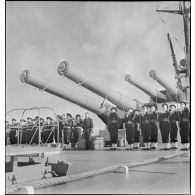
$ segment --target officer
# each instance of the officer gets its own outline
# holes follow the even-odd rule
[[[158,134],[158,115],[156,111],[157,108],[156,105],[151,105],[150,108],[151,108],[150,113],[150,118],[151,134],[151,149],[155,149],[157,148]]]
[[[78,113],[73,121],[73,134],[74,140],[75,148],[77,148],[77,143],[79,139],[80,137],[81,139],[81,131],[82,127],[83,123],[82,125],[83,122],[81,118],[81,115],[79,114]]]
[[[150,121],[149,120],[150,118],[148,112],[148,107],[147,105],[143,105],[142,108],[142,114],[140,116],[140,125],[143,138],[143,141],[146,146],[146,148],[144,149],[148,150],[150,149],[151,133]]]
[[[162,146],[161,150],[170,150],[169,140],[170,132],[170,126],[169,117],[168,104],[164,103],[163,102],[162,107],[163,111],[160,113],[159,114],[159,122],[161,135],[162,139],[162,143],[163,147]]]
[[[128,143],[128,149],[133,149],[134,137],[135,133],[134,122],[133,124],[134,120],[133,122],[134,116],[133,110],[131,107],[128,111],[127,113],[126,111],[124,118],[122,119],[123,123],[124,130],[125,128],[126,130],[126,139]]]
[[[177,136],[179,128],[179,118],[178,114],[179,115],[177,111],[176,112],[176,107],[173,103],[172,105],[171,103],[170,108],[169,120],[170,124],[170,149],[177,149]]]
[[[87,150],[91,149],[91,135],[93,130],[94,124],[93,126],[93,121],[89,116],[89,112],[86,112],[85,115],[85,120],[84,118],[82,126],[83,130],[83,134],[86,142],[86,148]]]
[[[134,112],[134,120],[133,120],[135,132],[134,138],[134,142],[133,146],[134,144],[133,148],[135,149],[139,149],[140,139],[140,129],[138,127],[140,124],[140,111],[139,109],[135,109]]]
[[[64,124],[64,140],[65,146],[68,150],[69,149],[71,148],[71,136],[72,120],[72,115],[69,113],[67,113],[66,116],[66,118],[63,118]]]
[[[179,119],[180,121],[180,134],[182,146],[181,150],[188,150],[189,146],[189,142],[190,130],[190,112],[186,105],[186,103],[187,102],[183,101],[181,102],[180,103]]]
[[[117,111],[117,108],[116,107],[112,107],[111,109],[111,113],[109,114],[108,121],[108,130],[110,134],[110,142],[112,146],[112,149],[116,149],[117,148],[118,134],[119,123],[119,119]]]

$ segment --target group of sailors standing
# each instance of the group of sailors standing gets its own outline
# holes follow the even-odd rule
[[[126,139],[128,143],[128,149],[138,149],[140,145],[140,135],[142,135],[146,150],[153,149],[157,149],[158,138],[158,134],[159,128],[161,133],[162,141],[162,146],[161,150],[177,149],[177,144],[178,140],[177,137],[179,132],[181,140],[182,145],[181,150],[188,150],[190,141],[190,111],[186,106],[186,102],[182,101],[180,104],[180,110],[176,109],[176,105],[172,104],[169,107],[167,103],[162,104],[162,112],[157,112],[157,105],[142,105],[142,111],[135,109],[135,110],[131,108],[125,113],[124,118],[120,119],[117,112],[117,108],[114,107],[112,108],[108,118],[108,130],[110,134],[110,139],[112,148],[117,148],[118,134],[119,124],[122,123],[123,127],[126,131]]]
[[[81,115],[77,114],[75,118],[74,119],[70,113],[64,114],[61,116],[57,115],[57,119],[59,123],[59,130],[60,136],[59,134],[60,142],[64,144],[64,147],[67,149],[71,149],[69,148],[73,147],[77,148],[77,144],[82,135],[85,139],[86,144],[86,148],[87,150],[91,148],[91,135],[93,131],[93,126],[94,128],[92,117],[91,119],[88,112],[85,113],[85,117],[82,121]]]

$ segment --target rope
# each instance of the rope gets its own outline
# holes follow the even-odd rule
[[[150,160],[138,162],[122,164],[119,164],[106,167],[101,169],[97,169],[90,171],[78,174],[67,176],[58,177],[54,178],[51,178],[47,180],[40,180],[30,184],[28,183],[25,184],[25,186],[32,186],[32,188],[36,190],[39,189],[54,186],[52,185],[57,185],[64,184],[77,181],[83,179],[96,176],[99,175],[112,172],[117,170],[125,166],[128,166],[128,168],[131,168],[145,165],[158,162],[162,160],[167,160],[176,157],[181,156],[185,154],[189,154],[186,152],[181,152],[183,153],[178,153],[171,155],[165,156],[161,156]],[[15,191],[19,191],[21,188],[21,186],[15,186],[11,188],[8,188],[6,193],[12,193]]]
[[[180,47],[180,48],[183,52],[183,48],[179,41],[172,31],[168,28],[166,23],[165,20],[164,18],[163,20],[162,14],[164,13],[157,12],[158,15],[163,23],[166,27],[166,31],[169,31],[171,35],[171,37],[172,35]]]
[[[88,79],[88,75],[89,74],[85,73],[85,77],[84,80],[76,84],[72,85],[73,88],[75,88],[79,86],[83,86],[81,85],[86,82]],[[67,80],[67,76],[66,78],[64,74],[62,76],[65,83],[66,81],[66,80],[70,81],[68,78]]]
[[[43,89],[39,89],[40,92],[45,91],[46,88],[47,90],[47,88],[50,84],[50,79],[47,84]]]

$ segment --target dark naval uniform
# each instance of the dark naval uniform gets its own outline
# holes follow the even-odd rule
[[[66,119],[64,125],[64,143],[66,144],[70,144],[71,138],[71,133],[72,123],[72,119]]]
[[[151,143],[157,143],[158,139],[158,127],[157,129],[158,116],[157,112],[153,111],[155,112],[152,112],[149,114],[150,118],[149,116],[150,121],[151,133]]]
[[[140,122],[140,115],[135,115],[134,118],[133,123],[134,121],[134,127],[135,131],[134,138],[134,142],[139,143],[140,141],[140,131],[138,129],[138,125]]]
[[[184,110],[180,111],[179,112],[180,128],[180,132],[181,142],[182,144],[186,144],[189,143],[190,129],[190,112],[188,108],[184,108]]]
[[[169,111],[164,112],[166,113],[159,113],[159,118],[160,128],[162,140],[163,143],[169,143],[170,128],[169,117]]]
[[[178,130],[177,123],[179,120],[179,115],[177,111],[173,111],[175,112],[170,112],[169,116],[170,128],[170,142],[173,143],[178,141],[177,138]]]
[[[146,114],[141,114],[140,117],[141,131],[142,131],[143,141],[145,143],[147,143],[151,141],[151,130],[149,118],[150,120],[150,118],[148,113],[144,113]]]
[[[81,130],[83,123],[82,119],[78,120],[76,118],[73,122],[73,131],[74,143],[77,143],[79,138],[81,137]]]
[[[116,113],[112,113],[112,111],[109,115],[108,122],[108,130],[110,134],[110,141],[111,145],[113,144],[117,144],[118,139],[118,135],[119,121],[118,114]]]
[[[86,143],[86,148],[87,150],[91,148],[91,135],[93,127],[93,120],[89,117],[90,118],[85,118],[83,121],[82,128],[83,126],[83,133]]]
[[[134,119],[134,114],[132,113],[128,114],[125,114],[125,116],[122,120],[125,125],[126,131],[126,139],[129,145],[133,144],[134,142],[135,130],[133,121]]]

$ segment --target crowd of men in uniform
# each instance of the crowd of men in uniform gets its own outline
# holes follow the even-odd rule
[[[91,147],[91,136],[93,129],[93,121],[91,117],[89,116],[89,112],[85,112],[85,117],[82,121],[81,115],[79,114],[78,114],[74,117],[69,113],[56,116],[56,120],[54,120],[50,117],[47,117],[45,121],[43,118],[35,117],[35,119],[28,117],[27,120],[21,119],[19,124],[16,120],[17,119],[12,119],[12,123],[10,125],[8,121],[6,121],[6,126],[10,126],[16,128],[21,127],[24,129],[30,126],[34,127],[38,127],[40,124],[40,127],[45,129],[49,127],[51,131],[51,126],[59,127],[52,132],[54,133],[52,134],[44,134],[44,130],[42,133],[41,139],[43,143],[47,140],[48,136],[50,136],[50,140],[48,141],[55,143],[57,140],[57,129],[59,128],[59,142],[63,144],[66,149],[70,149],[72,147],[77,147],[77,143],[79,139],[83,136],[85,139],[86,145],[86,149],[90,149]],[[31,133],[31,137],[34,136],[35,130]],[[16,137],[17,135],[17,131],[15,135]],[[36,142],[37,144],[38,140],[38,138]]]
[[[178,135],[179,133],[181,140],[181,150],[188,150],[190,141],[190,111],[185,102],[184,101],[180,103],[180,109],[176,109],[176,105],[172,104],[169,107],[167,103],[162,104],[162,110],[163,111],[159,112],[156,105],[143,105],[142,110],[130,108],[124,115],[122,118],[118,116],[118,112],[116,107],[112,108],[110,113],[107,115],[108,121],[107,128],[110,134],[110,143],[113,149],[117,149],[118,137],[118,130],[122,123],[124,129],[126,130],[126,138],[128,145],[128,149],[139,149],[140,145],[140,137],[142,137],[146,150],[153,149],[157,149],[157,143],[162,141],[162,145],[161,149],[164,150],[177,149]],[[89,112],[86,112],[83,121],[80,114],[77,114],[74,118],[70,113],[59,115],[57,115],[57,119],[53,120],[51,117],[47,117],[46,121],[42,118],[37,117],[33,119],[28,116],[27,121],[23,120],[18,124],[15,119],[12,119],[12,127],[18,125],[27,126],[31,125],[38,126],[38,125],[43,126],[43,125],[48,126],[56,125],[59,129],[59,142],[64,144],[66,148],[77,147],[78,140],[83,136],[85,139],[86,145],[86,149],[91,149],[91,135],[93,131],[94,126],[93,121],[89,115]],[[52,138],[54,142],[57,140],[57,131],[54,131]],[[158,140],[158,134],[160,128],[160,131],[162,140]]]
[[[178,133],[180,134],[181,142],[181,146],[182,144],[181,150],[188,150],[190,146],[189,147],[190,139],[190,109],[186,106],[186,102],[182,101],[180,104],[180,109],[176,109],[176,105],[172,104],[169,107],[167,103],[162,104],[162,112],[158,112],[155,104],[150,106],[146,105],[142,105],[142,110],[136,109],[135,110],[131,108],[125,114],[123,119],[119,118],[116,107],[112,107],[108,120],[108,130],[110,134],[110,139],[112,146],[114,149],[117,147],[118,133],[119,124],[122,123],[125,130],[126,128],[126,139],[128,143],[128,149],[138,149],[140,145],[140,135],[142,135],[146,150],[157,149],[157,143],[161,140],[158,140],[158,129],[160,129],[162,140],[162,150],[177,149]]]

